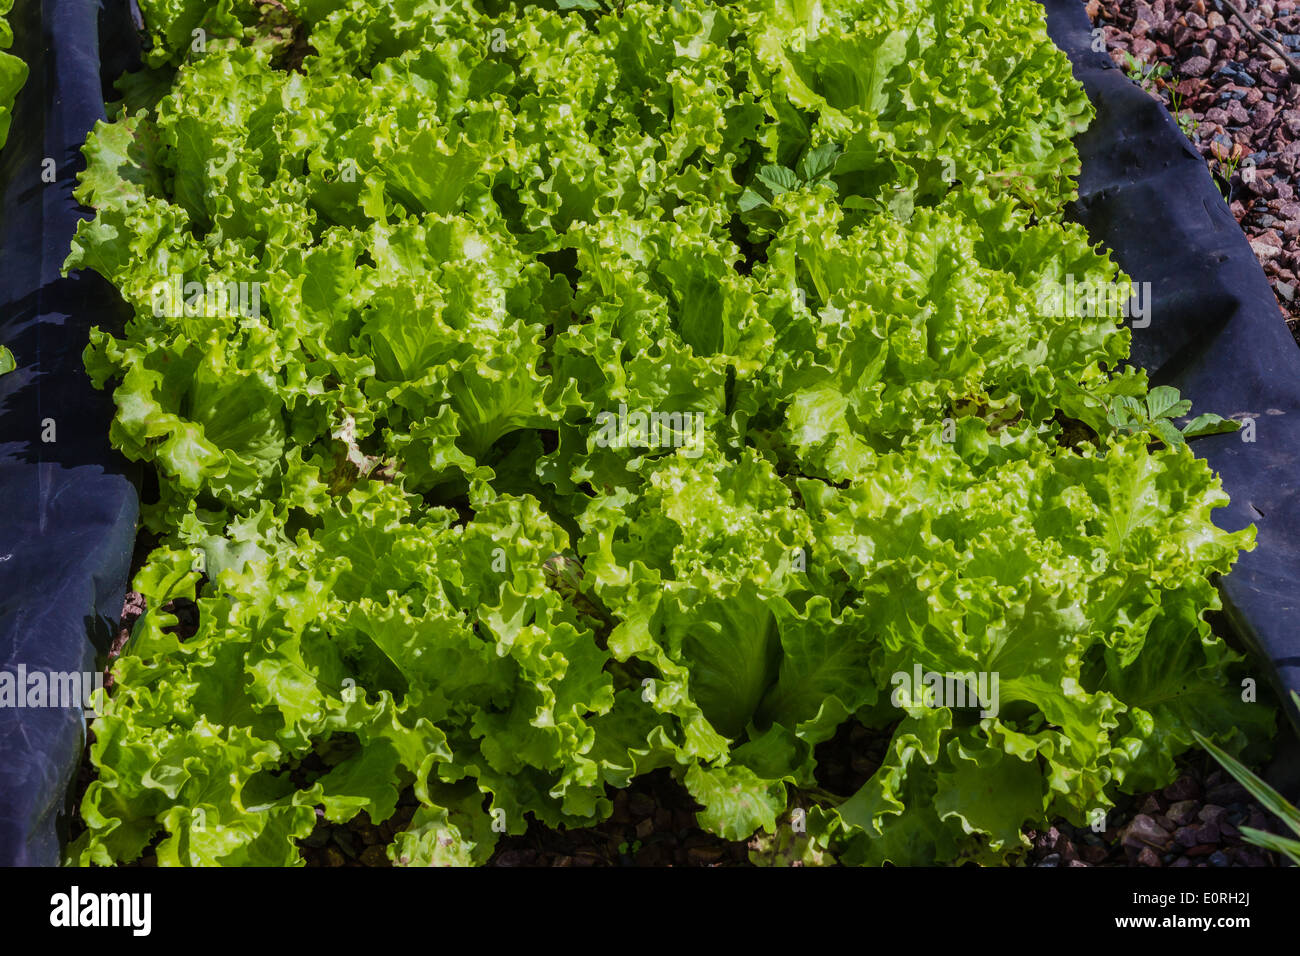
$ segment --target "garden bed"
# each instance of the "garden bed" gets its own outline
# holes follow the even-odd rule
[[[144,511],[151,542],[129,608],[144,615],[118,640],[106,713],[96,721],[73,863],[741,863],[996,863],[1026,855],[1038,864],[1257,865],[1271,861],[1237,845],[1250,808],[1189,754],[1195,733],[1259,755],[1271,722],[1268,705],[1236,690],[1248,667],[1209,626],[1217,578],[1252,544],[1253,530],[1209,521],[1226,499],[1187,439],[1224,449],[1238,426],[1121,366],[1131,334],[1110,315],[1046,305],[1045,283],[1121,291],[1126,280],[1063,215],[1078,167],[1070,140],[1089,108],[1028,3],[954,27],[902,8],[892,20],[846,6],[774,24],[748,5],[480,11],[409,24],[381,5],[250,4],[208,13],[146,6],[152,74],[124,85],[129,103],[92,134],[78,196],[96,215],[78,229],[67,266],[97,269],[136,311],[126,329],[94,329],[86,360],[97,385],[116,388],[115,445],[160,477]],[[200,314],[174,294],[159,312],[158,278],[175,264],[202,290],[237,288],[241,308]],[[970,672],[976,700],[933,701],[906,682],[926,670]],[[635,423],[670,416],[669,442]],[[1027,51],[1013,67],[993,51],[1009,44]]]

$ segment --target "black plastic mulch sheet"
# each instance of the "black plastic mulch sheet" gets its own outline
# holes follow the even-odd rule
[[[0,670],[18,676],[59,675],[59,691],[75,694],[76,687],[62,677],[97,671],[121,611],[138,514],[136,491],[107,439],[112,406],[107,394],[93,389],[80,359],[92,324],[112,325],[121,303],[114,290],[90,272],[66,279],[59,275],[80,213],[72,197],[84,136],[105,113],[99,54],[99,5],[93,0],[30,0],[17,3],[10,19],[15,31],[14,53],[26,60],[31,74],[16,102],[10,136],[0,159],[0,341],[13,351],[18,368],[0,378]],[[57,865],[70,818],[69,792],[84,748],[85,722],[81,707],[16,706],[34,700],[34,695],[0,708],[0,865]]]
[[[1285,702],[1293,724],[1300,730],[1300,715],[1290,701],[1290,690],[1300,691],[1300,514],[1297,510],[1297,479],[1300,475],[1300,350],[1290,335],[1264,273],[1203,160],[1162,105],[1130,81],[1105,52],[1094,52],[1092,26],[1081,0],[1041,0],[1048,11],[1048,32],[1070,59],[1099,116],[1076,141],[1083,163],[1078,199],[1069,215],[1112,250],[1116,261],[1135,283],[1150,283],[1150,312],[1132,329],[1133,361],[1147,369],[1154,384],[1169,384],[1193,401],[1193,414],[1209,411],[1254,422],[1237,433],[1195,439],[1191,446],[1221,477],[1232,504],[1213,513],[1216,525],[1229,531],[1256,524],[1257,544],[1219,584],[1230,625],[1256,655],[1264,673]]]
[[[111,400],[91,387],[80,360],[89,326],[120,322],[117,294],[93,274],[59,275],[80,211],[71,197],[85,135],[104,114],[105,80],[129,63],[133,41],[126,1],[30,0],[14,10],[15,50],[31,67],[0,164],[0,340],[14,351],[19,368],[0,378],[0,671],[95,672],[121,608],[139,508],[131,472],[108,445]],[[1164,109],[1115,68],[1106,53],[1093,52],[1091,27],[1080,0],[1044,0],[1051,36],[1069,55],[1100,116],[1077,142],[1083,158],[1080,197],[1071,212],[1137,282],[1152,283],[1152,323],[1133,332],[1134,360],[1151,371],[1154,383],[1174,385],[1201,410],[1255,418],[1255,442],[1244,442],[1240,433],[1199,439],[1193,446],[1221,476],[1233,502],[1214,517],[1228,531],[1256,524],[1259,543],[1221,584],[1230,622],[1257,653],[1277,691],[1300,688],[1300,562],[1293,476],[1300,465],[1300,353],[1281,319],[1267,280],[1202,161]],[[86,735],[80,708],[0,708],[0,865],[57,863],[71,812],[69,796]],[[101,72],[100,26],[108,26]],[[53,159],[53,182],[42,177]]]

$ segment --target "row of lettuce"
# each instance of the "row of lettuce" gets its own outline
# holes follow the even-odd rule
[[[149,68],[122,81],[123,101],[89,138],[79,196],[96,214],[79,229],[67,267],[98,270],[136,310],[123,335],[95,330],[86,363],[98,385],[115,387],[114,443],[159,475],[144,521],[159,541],[134,583],[150,604],[115,668],[115,689],[95,727],[95,769],[70,862],[115,864],[152,850],[161,864],[300,864],[297,842],[325,819],[386,821],[408,791],[420,807],[387,851],[395,864],[484,863],[503,832],[596,824],[610,813],[612,788],[668,767],[701,805],[700,826],[728,839],[795,832],[786,857],[865,863],[1003,862],[1024,848],[1023,829],[1057,818],[1095,824],[1121,794],[1165,785],[1197,732],[1235,752],[1268,739],[1272,709],[1242,700],[1240,662],[1204,620],[1219,602],[1209,577],[1227,572],[1254,532],[1223,533],[1209,517],[1226,500],[1215,477],[1183,444],[1119,422],[1117,408],[1170,409],[1139,371],[1121,371],[1131,335],[1113,315],[1041,309],[1044,285],[1122,286],[1128,280],[1061,214],[1080,166],[1071,142],[1092,111],[1031,0],[690,0],[628,4],[285,0],[285,4],[145,2]],[[851,794],[819,785],[816,749],[852,718],[889,737],[882,764]],[[967,674],[984,692],[963,703],[929,698],[910,676]],[[198,633],[184,635],[167,606],[197,601]]]

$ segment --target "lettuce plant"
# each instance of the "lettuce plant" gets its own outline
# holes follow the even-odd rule
[[[22,87],[28,75],[28,68],[21,59],[5,51],[12,46],[14,38],[12,30],[7,18],[12,8],[13,0],[0,0],[0,149],[7,140],[12,118],[11,113],[15,98]]]
[[[1206,465],[1152,424],[1171,406],[1133,369],[1120,374],[1130,335],[1115,317],[1041,309],[1041,288],[1068,278],[1116,289],[1128,282],[1062,213],[1080,164],[1070,141],[1091,110],[1030,0],[754,0],[626,4],[287,0],[282,4],[145,2],[152,70],[127,78],[112,117],[90,136],[78,197],[96,213],[79,229],[66,267],[96,269],[135,310],[123,335],[95,329],[85,359],[96,383],[115,388],[114,443],[159,477],[143,521],[159,542],[134,583],[150,602],[115,670],[116,690],[95,725],[94,766],[73,862],[133,861],[152,843],[161,864],[292,864],[317,818],[386,820],[408,786],[420,809],[388,850],[394,863],[483,863],[501,832],[595,824],[611,812],[610,789],[668,767],[701,805],[701,827],[844,863],[1003,861],[1024,847],[1023,828],[1061,815],[1087,823],[1121,792],[1164,785],[1197,731],[1235,751],[1267,734],[1273,715],[1233,691],[1235,657],[1203,617],[1220,604],[1209,577],[1227,572],[1254,532],[1223,533],[1210,516],[1226,499]],[[852,718],[890,737],[883,762],[855,793],[829,793],[818,783],[816,747]],[[971,675],[975,707],[927,695],[911,675]],[[198,632],[185,637],[168,606],[197,602]]]

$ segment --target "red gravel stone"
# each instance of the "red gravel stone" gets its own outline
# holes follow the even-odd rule
[[[1229,206],[1259,257],[1294,336],[1300,341],[1300,300],[1294,280],[1281,277],[1282,267],[1291,268],[1284,252],[1300,235],[1300,209],[1279,209],[1271,203],[1294,205],[1297,171],[1300,167],[1300,91],[1278,55],[1205,0],[1162,0],[1150,3],[1101,0],[1088,6],[1095,23],[1103,29],[1113,59],[1123,67],[1127,51],[1151,66],[1162,64],[1168,68],[1168,87],[1154,94],[1172,111],[1174,105],[1169,90],[1176,91],[1184,125],[1192,117],[1201,125],[1188,134],[1222,185],[1230,190]],[[1294,3],[1263,2],[1242,8],[1255,26],[1287,35],[1300,35],[1300,16]],[[1244,157],[1263,153],[1253,174]],[[1257,198],[1271,201],[1267,211],[1254,205]],[[1166,794],[1170,801],[1192,798]],[[1219,778],[1210,786],[1224,786],[1228,782]],[[1241,154],[1229,156],[1235,146]]]

